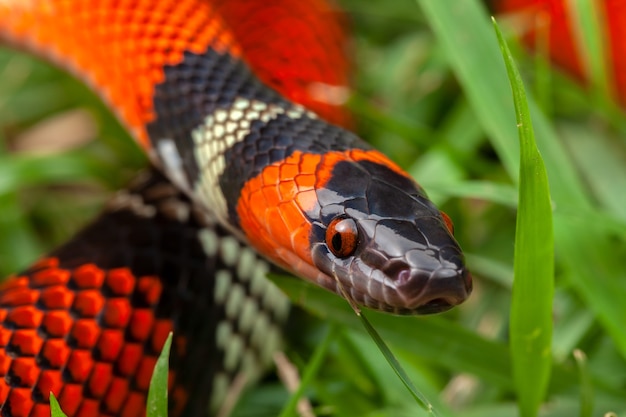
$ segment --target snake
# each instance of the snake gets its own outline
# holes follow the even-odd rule
[[[169,332],[175,332],[170,361],[170,415],[198,416],[223,412],[225,399],[259,376],[280,342],[280,328],[289,313],[289,301],[265,276],[275,267],[368,308],[400,315],[439,313],[459,304],[471,294],[472,279],[453,233],[452,221],[431,202],[420,185],[398,165],[346,128],[352,120],[341,99],[348,89],[350,65],[345,53],[344,22],[333,6],[323,0],[262,2],[253,0],[0,0],[0,43],[35,54],[63,68],[93,88],[147,155],[152,167],[138,175],[128,188],[117,193],[98,218],[69,241],[5,281],[0,289],[0,415],[16,417],[50,416],[50,393],[54,393],[67,416],[145,416],[147,390],[155,362]]]

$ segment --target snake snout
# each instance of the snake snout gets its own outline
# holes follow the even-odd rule
[[[404,260],[388,264],[384,271],[393,281],[396,293],[398,297],[397,302],[403,305],[402,309],[414,314],[427,314],[443,312],[465,301],[469,296],[472,290],[472,278],[464,263],[462,254],[458,251],[445,249],[437,252],[437,256],[430,256],[432,252],[416,251],[409,251]]]
[[[472,279],[468,270],[464,266],[460,269],[444,268],[440,268],[432,272],[427,280],[425,287],[417,299],[419,303],[416,307],[417,314],[429,314],[442,312],[462,303],[467,299],[472,290]]]

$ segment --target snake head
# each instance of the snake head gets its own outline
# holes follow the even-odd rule
[[[359,303],[375,309],[401,314],[424,314],[442,312],[464,301],[471,292],[472,284],[471,277],[465,265],[462,252],[452,233],[452,224],[448,216],[440,212],[416,183],[379,153],[376,158],[364,158],[360,160],[344,160],[334,164],[329,179],[318,192],[319,216],[314,223],[311,251],[314,264],[327,275],[333,277],[338,291],[342,291]]]
[[[400,314],[425,314],[443,312],[464,301],[472,290],[472,278],[464,264],[464,256],[452,233],[451,221],[429,201],[421,187],[385,156],[374,150],[352,149],[318,154],[295,153],[279,164],[268,168],[244,187],[238,208],[242,228],[251,242],[277,264],[319,285],[373,309]]]

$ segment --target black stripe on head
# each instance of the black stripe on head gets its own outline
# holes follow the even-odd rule
[[[213,114],[218,108],[229,109],[237,98],[242,98],[259,101],[264,103],[284,106],[288,103],[275,91],[265,85],[255,77],[246,64],[238,58],[209,49],[206,53],[200,54],[186,52],[181,63],[164,67],[165,81],[155,86],[154,101],[156,119],[147,126],[149,136],[155,149],[159,149],[159,141],[163,139],[173,139],[180,156],[189,184],[194,184],[198,178],[199,170],[190,133],[203,124],[206,117]]]
[[[404,220],[411,218],[417,213],[430,212],[435,216],[439,212],[428,199],[425,193],[415,182],[384,165],[374,162],[365,160],[356,162],[338,162],[333,169],[331,178],[323,189],[317,191],[319,204],[321,208],[321,221],[326,224],[337,215],[346,215],[356,218],[367,216],[387,217]]]
[[[266,123],[259,121],[253,122],[250,127],[250,131],[243,141],[237,143],[225,152],[224,157],[228,163],[220,179],[220,185],[226,199],[231,220],[235,224],[239,224],[236,207],[242,188],[248,180],[257,176],[267,166],[284,160],[297,151],[308,153],[321,154],[332,151],[343,151],[356,148],[369,150],[370,146],[351,132],[316,118],[304,115],[294,119],[285,114],[279,114],[273,119]]]

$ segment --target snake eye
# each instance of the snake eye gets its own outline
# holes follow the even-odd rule
[[[440,212],[440,213],[445,224],[447,228],[450,232],[453,236],[454,234],[454,227],[453,223],[451,219],[445,212],[441,211]]]
[[[358,241],[358,231],[356,223],[353,219],[344,217],[337,217],[332,220],[327,229],[325,238],[327,246],[334,255],[340,258],[344,258],[353,254],[356,249]]]

